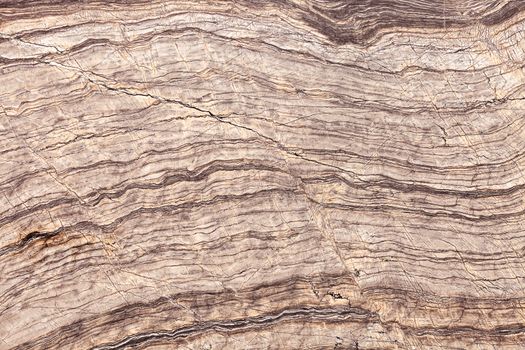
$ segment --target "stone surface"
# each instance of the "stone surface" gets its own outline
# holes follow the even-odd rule
[[[525,294],[524,173],[525,125],[524,60],[525,2],[509,0],[453,0],[105,1],[0,0],[0,349],[525,349]]]

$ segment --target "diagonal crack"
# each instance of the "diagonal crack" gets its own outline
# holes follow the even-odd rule
[[[47,166],[46,173],[57,183],[62,187],[66,189],[66,191],[76,197],[81,204],[86,204],[85,202],[72,188],[59,178],[57,169],[42,156],[28,143],[26,139],[18,134],[15,129],[11,124],[8,117],[6,115],[6,120],[10,128],[13,133],[18,139],[22,141],[25,146],[31,154],[42,162]]]
[[[45,48],[52,49],[56,51],[56,53],[63,53],[65,50],[59,48],[53,45],[49,45],[38,43],[33,42],[23,39],[22,40],[22,36],[17,36],[9,35],[4,33],[0,33],[0,38],[8,40],[22,43],[28,45]]]
[[[132,87],[117,87],[110,85],[111,79],[99,74],[89,71],[84,70],[77,62],[78,67],[71,66],[48,60],[44,60],[43,63],[59,68],[63,68],[70,71],[73,70],[85,77],[90,83],[108,90],[123,93],[130,96],[135,96],[148,97],[156,100],[162,103],[173,103],[199,112],[219,122],[228,124],[234,127],[246,130],[256,135],[260,138],[272,144],[289,156],[320,165],[331,168],[350,175],[355,178],[359,178],[357,174],[349,170],[317,160],[309,158],[299,153],[298,150],[284,145],[275,139],[260,132],[250,127],[241,124],[235,123],[225,118],[229,116],[221,116],[210,111],[180,100],[165,97],[147,92],[138,91]],[[113,80],[116,85],[120,82]],[[96,76],[97,78],[91,77]]]

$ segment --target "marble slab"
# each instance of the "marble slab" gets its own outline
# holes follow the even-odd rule
[[[0,349],[370,349],[525,349],[525,73],[525,1],[517,0],[172,0],[53,0],[0,0]]]

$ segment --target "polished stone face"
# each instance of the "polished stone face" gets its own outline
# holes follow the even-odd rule
[[[524,349],[525,339],[525,73],[525,0],[374,0],[96,1],[0,0],[0,349]]]

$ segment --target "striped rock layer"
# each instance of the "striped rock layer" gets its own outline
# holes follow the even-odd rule
[[[100,1],[0,0],[0,349],[507,349],[525,348],[525,117],[525,1],[516,0],[372,0]]]

